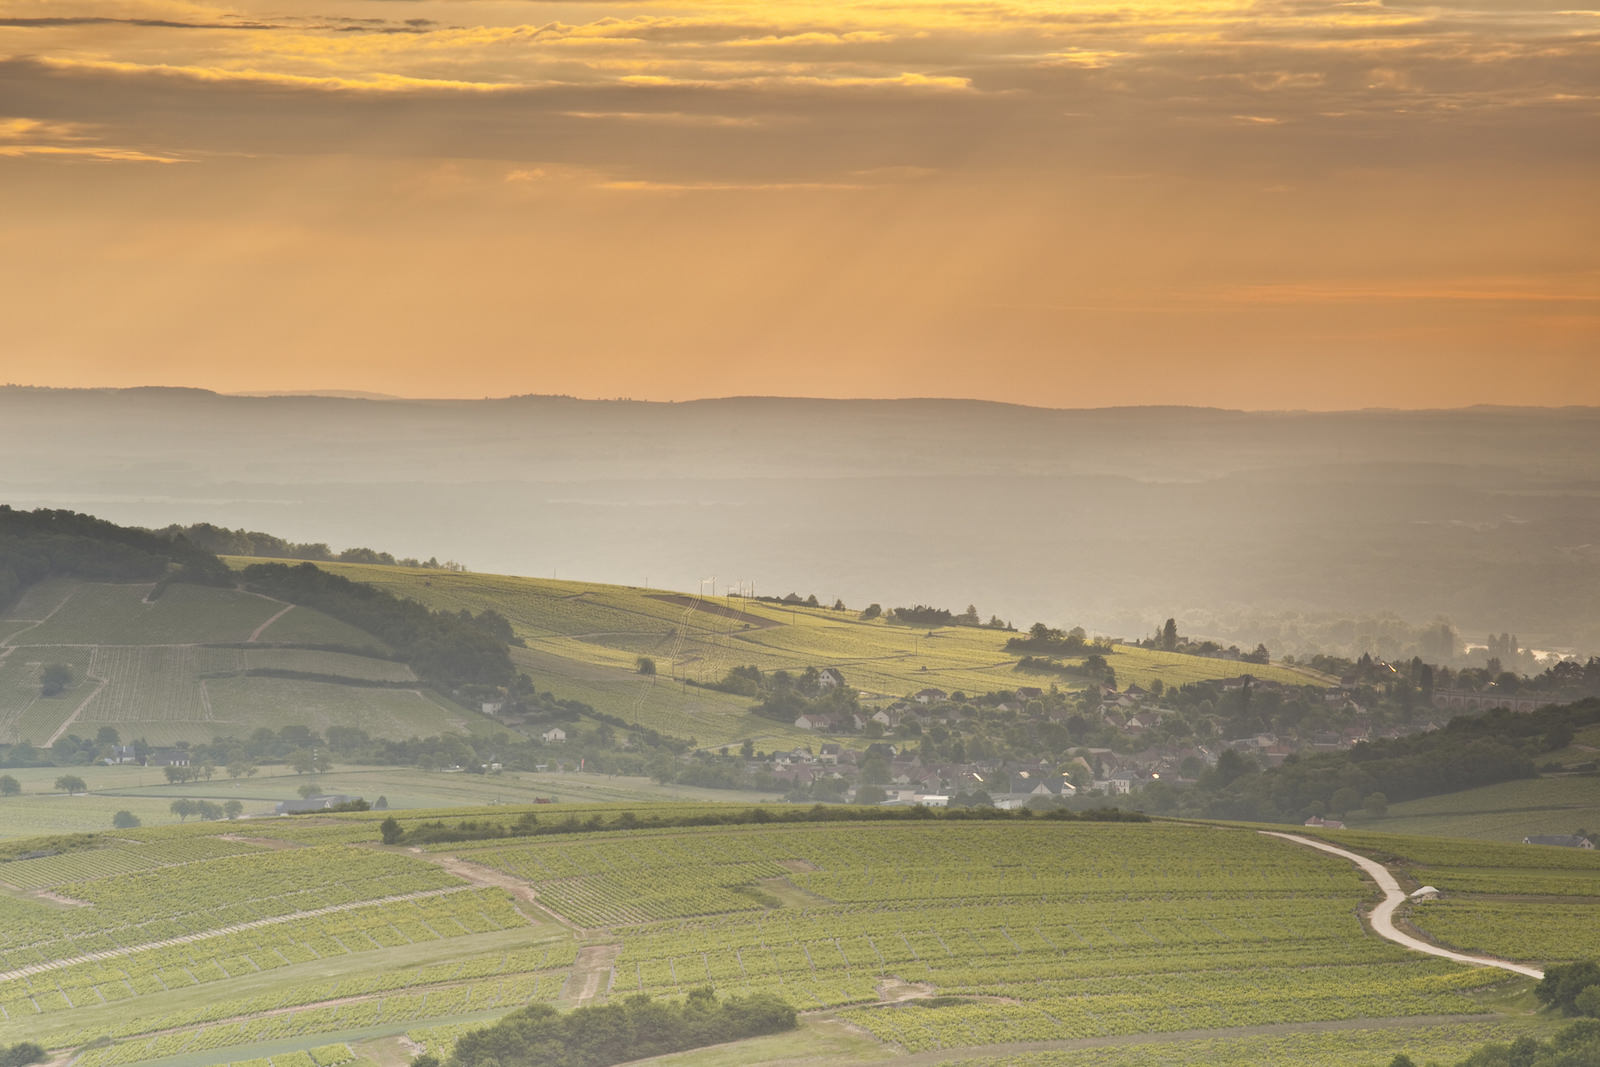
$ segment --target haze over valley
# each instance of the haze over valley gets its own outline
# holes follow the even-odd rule
[[[669,404],[532,397],[471,401],[227,397],[194,390],[67,391],[0,389],[0,417],[10,429],[1,448],[0,493],[15,506],[77,507],[117,521],[154,527],[200,522],[269,532],[291,540],[459,560],[475,570],[712,591],[740,584],[761,594],[977,608],[1024,626],[1036,620],[1136,638],[1176,614],[1191,632],[1284,652],[1403,653],[1417,629],[1447,617],[1468,643],[1507,630],[1533,649],[1600,650],[1600,541],[1600,410],[1482,409],[1431,412],[1277,413],[1165,408],[1058,411],[956,400],[854,401],[748,398]]]

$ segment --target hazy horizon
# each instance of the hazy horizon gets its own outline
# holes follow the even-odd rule
[[[163,383],[128,385],[91,384],[66,386],[8,381],[0,384],[0,389],[39,390],[70,392],[116,392],[148,390],[207,393],[221,397],[252,399],[325,399],[424,402],[452,402],[545,400],[605,403],[678,405],[732,401],[783,401],[933,403],[973,403],[1065,413],[1107,411],[1184,410],[1262,414],[1350,414],[1400,412],[1423,414],[1485,410],[1566,412],[1600,410],[1600,403],[1534,404],[1479,402],[1440,406],[1369,405],[1358,407],[1251,407],[1193,403],[1109,404],[1069,406],[953,395],[895,395],[731,394],[678,397],[631,396],[587,396],[574,394],[529,392],[477,395],[407,394],[365,389],[317,388],[293,388],[230,391],[199,385]]]
[[[969,604],[1024,626],[1038,620],[1136,637],[1176,614],[1190,630],[1285,650],[1315,643],[1312,618],[1358,618],[1390,612],[1417,627],[1448,615],[1469,639],[1510,630],[1534,647],[1600,649],[1592,605],[1600,595],[1600,414],[1592,409],[1477,408],[1451,411],[1253,412],[1193,407],[1058,410],[967,400],[710,399],[676,404],[543,397],[447,400],[242,397],[185,389],[64,390],[0,389],[0,416],[11,431],[0,452],[0,498],[17,506],[63,507],[147,527],[206,522],[310,542],[461,561],[475,570],[693,590],[706,578],[755,581],[759,592],[962,608]]]

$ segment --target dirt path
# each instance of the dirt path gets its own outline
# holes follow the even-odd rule
[[[109,681],[86,673],[86,677],[99,683],[95,689],[86,697],[82,701],[51,735],[45,742],[43,747],[48,748],[64,735],[68,728],[75,723],[86,708],[104,689]]]
[[[602,993],[602,983],[610,975],[613,965],[623,948],[621,944],[588,945],[579,950],[571,972],[561,995],[562,999],[575,1001],[580,1006],[591,1003]]]
[[[477,886],[503,889],[544,916],[582,937],[592,937],[605,931],[583,928],[541,903],[532,887],[524,881],[504,872],[465,860],[453,855],[431,854],[416,849],[417,857],[438,865],[450,873]]]
[[[168,939],[50,961],[0,973],[0,982],[6,981],[86,963],[118,958],[153,949],[191,943],[253,929],[377,905],[441,896],[469,890],[471,886],[456,886],[446,888],[352,902],[241,923]]]
[[[259,625],[250,635],[247,639],[247,643],[254,643],[258,641],[265,630],[294,608],[294,604],[286,604],[283,608]]]
[[[1484,956],[1462,953],[1440,947],[1400,931],[1393,923],[1393,915],[1398,906],[1408,899],[1390,870],[1375,861],[1327,843],[1299,835],[1272,831],[1259,831],[1269,836],[1277,837],[1341,857],[1354,863],[1373,879],[1385,894],[1385,899],[1374,908],[1369,917],[1372,928],[1379,936],[1412,950],[1464,963],[1498,968],[1538,979],[1544,978],[1543,972],[1531,966]]]
[[[34,629],[48,621],[74,596],[78,589],[74,588],[68,592],[66,596],[42,618],[34,621],[28,626],[6,637],[0,644],[7,645],[12,645],[20,635]]]

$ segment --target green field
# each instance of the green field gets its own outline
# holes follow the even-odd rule
[[[1435,941],[1467,950],[1546,963],[1566,963],[1581,959],[1600,959],[1600,924],[1592,921],[1600,912],[1600,852],[1547,846],[1426,838],[1367,832],[1347,831],[1322,834],[1376,858],[1392,856],[1399,861],[1390,865],[1417,886],[1431,885],[1444,892],[1441,900],[1408,907],[1411,926]]]
[[[112,726],[126,742],[140,736],[154,745],[205,741],[220,736],[246,736],[258,728],[302,724],[320,732],[333,725],[359,727],[381,737],[429,736],[451,731],[486,733],[497,728],[490,719],[445,701],[423,687],[385,688],[358,683],[379,682],[393,686],[417,680],[406,665],[392,661],[373,637],[315,611],[235,590],[174,584],[156,601],[147,600],[153,586],[52,579],[28,589],[0,625],[0,743],[30,742],[42,747],[68,732],[92,739],[101,727]],[[40,696],[40,672],[49,663],[64,663],[73,670],[74,684],[54,697]],[[272,646],[274,642],[320,644],[372,650],[373,656]],[[350,680],[344,682],[261,676],[248,671],[291,671]]]
[[[1519,843],[1524,836],[1573,834],[1578,829],[1600,830],[1600,778],[1592,777],[1551,777],[1518,780],[1391,805],[1383,818],[1373,819],[1358,812],[1351,813],[1347,822],[1354,828],[1404,834],[1418,834]]]
[[[300,787],[313,780],[325,792],[361,796],[371,802],[383,796],[392,808],[486,807],[533,804],[539,797],[567,802],[643,804],[674,801],[750,803],[774,799],[770,795],[679,785],[663,786],[647,778],[564,771],[547,773],[506,771],[490,775],[416,769],[339,766],[314,778],[290,773],[280,767],[268,767],[251,776],[234,780],[219,770],[212,780],[175,785],[167,783],[161,769],[129,765],[115,766],[14,768],[3,771],[20,782],[21,795],[0,799],[0,841],[50,833],[90,832],[108,829],[116,811],[130,810],[146,827],[180,823],[169,807],[178,798],[241,802],[249,825],[256,816],[271,815],[277,802],[296,799]],[[70,796],[57,790],[53,782],[64,773],[82,778],[91,792]]]
[[[0,865],[0,1041],[35,1039],[63,1052],[105,1037],[76,1062],[86,1067],[171,1061],[193,1067],[284,1057],[341,1044],[348,1054],[393,1063],[403,1034],[442,1050],[466,1026],[535,999],[573,1006],[639,991],[670,997],[707,983],[723,994],[774,991],[807,1013],[801,1031],[666,1061],[733,1065],[809,1057],[846,1064],[917,1055],[917,1062],[1040,1063],[1386,1064],[1402,1048],[1420,1062],[1555,1025],[1523,1011],[1529,980],[1413,954],[1367,934],[1356,913],[1375,893],[1348,863],[1245,828],[1185,824],[1099,824],[1040,820],[766,824],[600,832],[385,849],[375,843],[381,812],[358,815],[151,828],[105,836],[100,848]],[[1345,834],[1367,852],[1478,892],[1539,884],[1547,903],[1581,916],[1600,877],[1600,861],[1463,842]],[[1495,950],[1528,961],[1552,960],[1542,907],[1496,927]],[[539,820],[727,809],[641,803],[529,807]],[[522,808],[453,809],[445,818],[515,818]],[[439,816],[401,811],[404,827]]]

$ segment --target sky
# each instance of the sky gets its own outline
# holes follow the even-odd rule
[[[848,4],[498,0],[0,0],[0,381],[55,386],[191,385],[225,391],[347,388],[422,397],[553,393],[666,400],[742,394],[972,397],[1057,407],[1190,403],[1239,408],[1447,407],[1478,403],[1600,404],[1600,13],[1593,0],[889,0]]]

